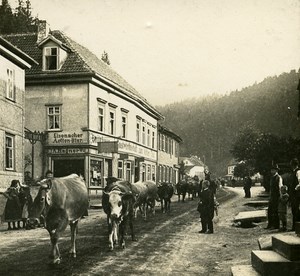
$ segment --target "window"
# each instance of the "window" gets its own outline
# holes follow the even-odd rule
[[[164,135],[160,135],[162,136],[162,146],[161,150],[164,151],[165,151],[165,136]]]
[[[151,180],[151,165],[147,165],[147,180]]]
[[[155,146],[155,133],[153,130],[152,135],[152,147],[154,150]]]
[[[127,162],[126,165],[126,180],[130,182],[131,182],[131,162]]]
[[[57,47],[45,47],[44,50],[44,70],[57,70],[58,68],[58,64],[59,52]]]
[[[49,131],[50,130],[54,130],[61,129],[61,107],[59,106],[49,106],[51,107],[47,107],[48,126]]]
[[[110,111],[110,113],[108,114],[110,114],[109,129],[109,134],[114,135],[115,135],[115,113],[114,111]]]
[[[146,127],[144,123],[143,122],[142,129],[142,144],[145,145],[146,143]]]
[[[122,179],[123,177],[123,162],[122,161],[118,161],[118,178]]]
[[[6,135],[5,140],[6,138],[5,151],[5,168],[8,170],[13,170],[14,168],[14,150],[15,152],[14,143],[14,136],[7,134]]]
[[[150,147],[150,130],[148,127],[147,132],[147,146]]]
[[[122,116],[122,124],[121,128],[122,126],[121,132],[121,136],[122,138],[126,138],[127,136],[127,117],[124,113]]]
[[[7,69],[7,75],[6,92],[6,96],[8,99],[15,100],[15,94],[16,90],[15,83],[15,71],[10,69]]]
[[[139,144],[140,140],[140,132],[141,122],[138,118],[137,120],[136,127],[136,140]]]
[[[146,166],[144,163],[142,166],[142,181],[146,181]]]
[[[152,181],[155,181],[156,179],[156,170],[155,165],[152,165]]]
[[[99,104],[98,105],[98,130],[102,132],[104,132],[104,106]]]

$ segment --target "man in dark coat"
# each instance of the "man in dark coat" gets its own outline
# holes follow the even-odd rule
[[[277,165],[271,166],[270,190],[269,200],[268,209],[268,214],[267,212],[268,218],[268,224],[266,228],[267,229],[279,229],[279,224],[278,207],[280,195],[280,189],[282,185],[282,179],[280,175],[278,174],[279,168]]]
[[[300,172],[299,163],[298,159],[295,158],[291,160],[290,164],[292,168],[292,174],[291,183],[288,190],[289,194],[289,198],[291,203],[291,207],[293,219],[292,230],[293,232],[295,229],[295,223],[296,221],[300,221],[300,212],[299,208],[300,202]]]
[[[212,234],[214,231],[213,227],[214,207],[214,196],[213,192],[209,187],[210,184],[208,180],[204,180],[202,184],[202,191],[200,195],[200,197],[201,207],[199,208],[201,221],[202,229],[199,233],[203,233]]]
[[[250,189],[251,191],[252,182],[251,178],[248,176],[246,176],[244,180],[244,184],[245,198],[251,198],[251,193]]]

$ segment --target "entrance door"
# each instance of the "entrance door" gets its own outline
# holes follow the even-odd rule
[[[67,159],[63,159],[65,160],[54,160],[54,177],[61,177],[69,175],[73,173],[75,173],[84,177],[84,159],[77,159],[73,160]]]

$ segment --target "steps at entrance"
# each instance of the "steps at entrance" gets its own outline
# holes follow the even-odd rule
[[[272,237],[272,248],[273,250],[281,255],[291,261],[300,261],[300,240],[298,237],[294,236],[281,235],[277,235]]]
[[[254,269],[258,271],[261,275],[265,276],[282,275],[293,275],[293,272],[295,268],[294,264],[290,261],[279,254],[273,251],[255,250],[251,252],[251,262]],[[277,273],[280,272],[279,274]]]
[[[260,276],[260,274],[250,265],[239,265],[231,267],[231,275],[234,276]]]

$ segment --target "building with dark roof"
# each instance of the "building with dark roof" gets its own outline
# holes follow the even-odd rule
[[[197,176],[200,178],[198,179],[204,179],[205,177],[205,172],[204,174],[205,169],[209,169],[208,168],[200,158],[196,156],[192,156],[188,157],[180,157],[178,162],[182,164],[184,169],[184,173],[188,176],[192,177]]]
[[[0,188],[7,188],[13,179],[23,181],[24,163],[24,135],[25,113],[25,74],[24,70],[30,68],[32,64],[36,64],[35,60],[25,53],[0,36],[0,121],[0,140],[2,141],[0,144],[0,153],[2,162],[0,162]]]
[[[105,185],[105,177],[112,176],[122,178],[130,181],[145,180],[156,171],[157,153],[157,122],[164,117],[127,82],[108,65],[86,48],[76,42],[60,31],[50,31],[46,22],[41,20],[38,33],[6,35],[6,39],[37,61],[30,69],[26,70],[26,128],[32,131],[46,132],[47,138],[43,145],[37,144],[34,160],[36,165],[34,178],[42,177],[47,168],[53,170],[55,176],[62,176],[72,173],[77,173],[83,175],[90,189],[101,187]],[[144,173],[144,167],[150,168],[149,172]]]

